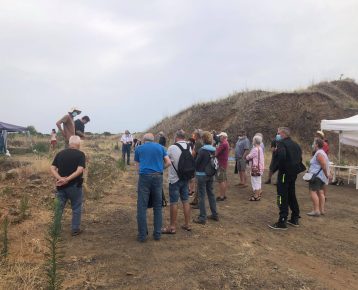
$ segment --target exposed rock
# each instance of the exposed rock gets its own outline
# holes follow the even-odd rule
[[[16,169],[12,169],[8,171],[7,171],[5,175],[5,179],[14,179],[19,177],[19,174]]]
[[[40,179],[35,179],[30,182],[33,184],[38,185],[42,184],[42,180]]]
[[[29,180],[33,181],[37,180],[41,180],[41,176],[37,174],[32,174],[29,176]]]

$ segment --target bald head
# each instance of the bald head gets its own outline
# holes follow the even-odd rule
[[[69,140],[69,146],[70,148],[79,149],[80,147],[81,140],[79,136],[75,135],[73,136],[71,136]]]
[[[143,137],[143,142],[153,142],[154,140],[154,135],[151,133],[145,133]]]

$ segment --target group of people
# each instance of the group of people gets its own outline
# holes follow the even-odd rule
[[[177,223],[178,201],[182,202],[184,217],[184,223],[180,228],[186,231],[192,231],[190,223],[191,207],[199,209],[199,214],[191,221],[201,225],[206,224],[207,220],[219,221],[217,202],[223,202],[227,200],[227,172],[230,149],[227,132],[216,133],[197,129],[188,140],[184,130],[175,131],[174,143],[166,149],[166,139],[159,138],[160,142],[155,142],[155,135],[147,132],[142,138],[142,143],[134,139],[128,130],[121,136],[122,148],[122,158],[127,157],[127,164],[130,164],[131,145],[135,146],[134,157],[138,171],[137,208],[138,241],[143,242],[147,240],[148,233],[147,220],[147,208],[153,208],[154,218],[153,236],[155,240],[160,240],[162,234],[175,234],[177,230]],[[271,183],[272,176],[277,170],[277,204],[279,208],[279,217],[277,222],[268,226],[276,230],[287,230],[287,224],[297,227],[299,226],[300,211],[296,196],[295,185],[298,174],[306,170],[302,160],[302,151],[299,145],[290,138],[290,129],[286,127],[280,127],[274,140],[271,144],[272,158],[270,166],[269,177],[266,183]],[[81,232],[80,223],[81,218],[83,173],[85,168],[85,155],[80,150],[80,138],[68,125],[80,111],[74,110],[60,120],[64,124],[64,128],[58,128],[66,136],[73,133],[69,138],[67,148],[57,154],[51,166],[51,170],[56,179],[57,193],[63,209],[68,199],[72,203],[72,234],[76,235]],[[252,194],[249,201],[260,201],[262,194],[262,177],[265,169],[263,136],[259,133],[255,134],[251,143],[246,135],[246,131],[241,130],[235,148],[235,172],[239,173],[240,179],[239,187],[247,187],[247,171],[251,178]],[[325,214],[324,205],[326,197],[327,185],[330,178],[328,154],[328,144],[324,137],[324,133],[319,130],[312,146],[313,152],[308,171],[310,175],[309,182],[309,187],[314,209],[306,214],[315,217]],[[170,212],[170,223],[165,227],[162,223],[162,210],[164,194],[163,187],[163,171],[168,168]],[[214,188],[214,180],[218,183],[219,194],[215,197]],[[206,199],[208,199],[210,214],[207,214]],[[189,203],[190,196],[193,196],[193,202]],[[289,219],[289,209],[291,209],[291,216]],[[159,137],[164,137],[162,131]]]
[[[144,144],[135,151],[135,160],[139,167],[137,214],[138,222],[138,240],[142,242],[147,239],[148,232],[146,220],[147,202],[151,197],[153,199],[154,223],[153,237],[159,241],[161,234],[175,234],[177,229],[177,212],[179,198],[183,205],[184,223],[180,228],[191,232],[190,221],[189,195],[194,194],[192,207],[199,209],[199,214],[192,221],[199,224],[205,224],[207,220],[220,221],[216,203],[227,199],[227,169],[230,149],[227,133],[215,134],[197,129],[187,141],[184,130],[179,130],[175,133],[174,144],[169,147],[167,151],[159,144],[154,142],[154,135],[150,133],[145,134],[143,140]],[[270,165],[269,178],[265,183],[271,183],[272,176],[277,170],[277,203],[279,210],[279,217],[277,222],[268,225],[272,230],[287,230],[287,224],[295,227],[299,226],[300,211],[295,188],[298,174],[306,170],[305,166],[302,161],[302,149],[290,136],[290,129],[286,127],[280,127],[271,145],[272,153],[272,160]],[[265,169],[263,136],[259,133],[255,134],[251,143],[247,137],[245,131],[241,131],[235,147],[235,171],[240,175],[240,187],[247,187],[247,171],[251,175],[252,195],[248,200],[252,201],[259,201],[262,196],[262,177]],[[306,214],[315,217],[325,214],[324,207],[326,190],[328,182],[331,177],[329,171],[328,144],[322,131],[317,131],[312,147],[313,153],[308,172],[312,175],[308,182],[314,210]],[[170,224],[162,227],[163,170],[169,166],[168,178],[169,184],[170,214]],[[187,160],[190,155],[193,159],[193,168],[188,164],[187,171],[193,170],[193,175],[186,176],[180,168],[183,154]],[[218,164],[215,176],[208,173],[207,168],[212,161],[214,156]],[[219,193],[216,198],[212,187],[215,179],[218,183]],[[206,207],[206,199],[207,197],[211,214],[207,216]],[[289,218],[289,208],[292,212]]]
[[[71,108],[69,112],[56,123],[57,126],[65,141],[65,149],[56,154],[51,166],[51,173],[56,179],[56,195],[60,203],[62,212],[68,200],[70,200],[72,211],[72,217],[71,232],[74,237],[82,232],[81,226],[81,220],[83,193],[82,187],[83,181],[83,175],[86,165],[86,159],[85,155],[80,149],[81,139],[85,139],[85,125],[91,120],[87,115],[74,121],[75,117],[82,113],[78,108]],[[53,128],[51,136],[51,145],[56,149],[56,132]]]

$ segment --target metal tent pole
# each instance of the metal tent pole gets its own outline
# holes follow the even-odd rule
[[[341,130],[339,133],[339,143],[338,158],[338,164],[341,165]]]

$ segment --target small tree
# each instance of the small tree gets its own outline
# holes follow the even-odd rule
[[[29,134],[34,135],[38,134],[38,133],[34,126],[31,125],[27,127],[27,130],[31,133]]]
[[[61,287],[63,280],[62,276],[59,271],[61,267],[61,260],[63,256],[60,250],[61,248],[61,232],[62,228],[61,225],[61,221],[62,211],[60,202],[57,197],[54,202],[53,218],[48,230],[47,238],[46,239],[48,243],[48,253],[46,254],[47,266],[46,268],[47,272],[47,289],[54,290],[61,289]]]
[[[6,215],[2,224],[3,228],[3,232],[2,243],[3,244],[2,249],[0,255],[0,257],[5,258],[8,256],[8,229],[9,221],[7,216]]]

